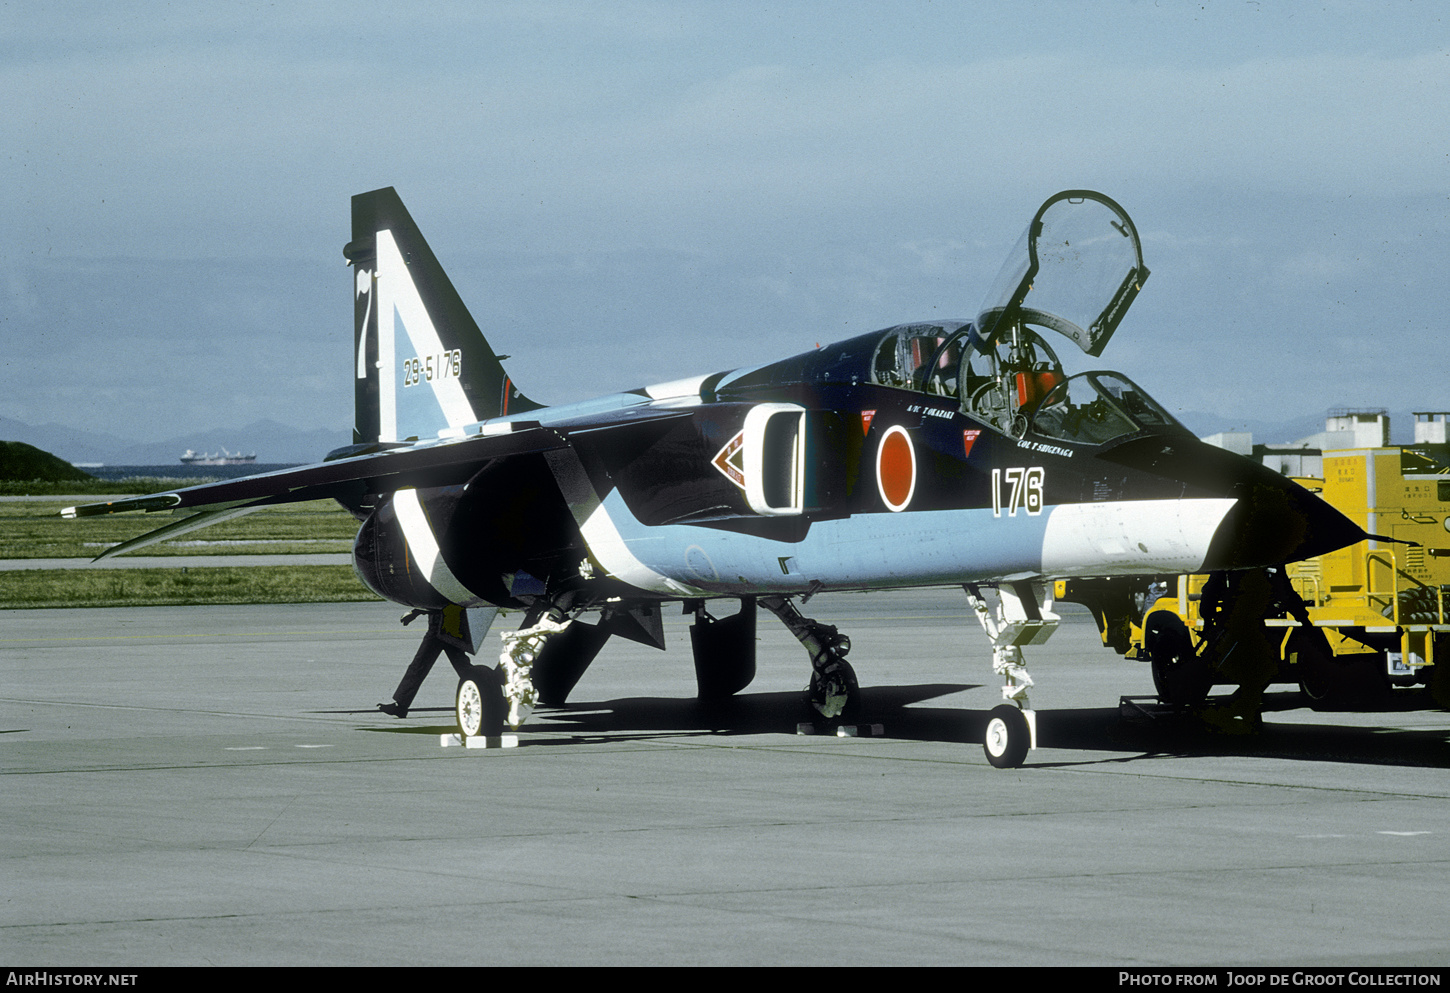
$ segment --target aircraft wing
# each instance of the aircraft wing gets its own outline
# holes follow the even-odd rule
[[[61,517],[77,518],[135,511],[147,512],[197,510],[192,514],[104,551],[96,562],[274,505],[328,498],[343,500],[412,487],[437,487],[467,483],[486,463],[521,455],[534,454],[568,447],[570,434],[598,432],[690,416],[685,410],[647,406],[609,412],[566,427],[545,427],[536,422],[506,424],[508,431],[486,433],[370,452],[309,465],[146,495],[66,508]]]

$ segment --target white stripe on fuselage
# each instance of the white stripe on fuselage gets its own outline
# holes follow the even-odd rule
[[[580,526],[581,533],[591,554],[612,576],[638,588],[669,594],[698,596],[706,591],[684,584],[669,576],[652,570],[633,555],[610,515],[601,503]]]
[[[392,502],[410,552],[428,581],[437,591],[451,602],[465,606],[481,605],[486,603],[467,589],[454,575],[444,561],[437,541],[415,489],[397,490]]]

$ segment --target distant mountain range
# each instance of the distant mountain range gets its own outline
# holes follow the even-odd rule
[[[54,424],[35,426],[10,418],[0,417],[0,440],[25,442],[72,463],[100,463],[110,465],[157,465],[180,464],[180,456],[186,449],[214,454],[225,448],[233,452],[255,453],[258,464],[305,463],[320,461],[328,451],[352,442],[350,430],[301,430],[267,419],[234,429],[220,428],[198,430],[157,442],[140,442],[100,432],[87,431]]]
[[[317,462],[330,450],[352,442],[350,430],[303,430],[265,419],[234,429],[217,428],[185,433],[164,441],[140,442],[99,432],[87,431],[54,424],[35,426],[0,416],[0,440],[25,442],[72,463],[101,463],[111,465],[176,465],[186,448],[199,452],[218,452],[225,448],[233,452],[255,453],[260,464]],[[1227,431],[1252,431],[1255,443],[1281,444],[1293,442],[1324,430],[1324,413],[1275,422],[1186,410],[1174,415],[1200,437]],[[1413,441],[1413,415],[1408,411],[1390,411],[1392,442],[1399,444]]]

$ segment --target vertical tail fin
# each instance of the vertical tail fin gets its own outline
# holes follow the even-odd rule
[[[343,251],[355,270],[355,443],[435,437],[442,430],[541,407],[516,389],[393,188],[389,187],[352,197],[352,240]]]

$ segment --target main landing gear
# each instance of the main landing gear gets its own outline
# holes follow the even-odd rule
[[[392,716],[406,717],[416,694],[441,654],[446,656],[459,678],[455,701],[455,710],[461,732],[469,736],[500,736],[507,711],[500,674],[493,668],[473,664],[468,657],[477,653],[498,612],[496,608],[467,608],[451,605],[441,610],[415,611],[402,619],[406,625],[421,615],[427,617],[427,630],[390,703],[379,704],[379,710]]]
[[[789,599],[776,596],[760,598],[759,604],[777,616],[808,651],[813,672],[806,692],[808,705],[817,714],[827,720],[849,723],[855,720],[859,712],[859,688],[855,673],[844,657],[850,650],[849,638],[839,633],[836,627],[804,617]]]
[[[665,646],[660,607],[650,602],[599,607],[598,623],[587,623],[579,618],[585,609],[564,597],[536,603],[526,611],[520,630],[502,633],[503,647],[497,668],[473,664],[468,657],[478,653],[499,609],[449,606],[439,610],[416,610],[403,618],[405,625],[422,616],[427,618],[427,632],[389,703],[378,705],[381,712],[405,718],[421,685],[441,654],[446,656],[459,678],[454,704],[461,732],[468,737],[501,735],[505,723],[517,729],[537,705],[561,706],[605,643],[615,635],[663,650]],[[715,638],[702,638],[704,656],[727,653],[746,657],[707,667],[710,681],[702,675],[701,693],[731,693],[745,686],[754,674],[754,604],[748,600],[739,615],[714,623]]]
[[[507,703],[507,725],[516,729],[527,719],[539,702],[539,695],[530,672],[551,637],[565,631],[573,623],[571,619],[551,611],[516,631],[502,633],[503,650],[500,654],[498,670],[503,684],[503,695]]]
[[[402,618],[405,626],[420,616],[427,617],[427,629],[419,647],[393,695],[392,702],[378,705],[380,711],[400,718],[406,716],[419,689],[441,654],[446,656],[460,679],[466,678],[477,668],[467,658],[478,651],[498,612],[496,608],[468,608],[450,606],[440,610],[425,611],[416,610]]]
[[[605,607],[597,624],[586,624],[561,604],[538,605],[526,614],[521,629],[503,634],[504,648],[497,668],[472,664],[467,655],[476,653],[497,612],[491,608],[452,608],[411,614],[404,622],[425,613],[429,628],[391,703],[379,706],[383,712],[405,717],[417,690],[440,654],[445,654],[459,676],[455,710],[461,732],[469,737],[501,735],[505,724],[518,728],[537,704],[560,706],[608,637],[615,634],[659,648],[665,647],[657,603]],[[705,601],[686,601],[686,610],[696,615],[691,631],[700,697],[705,700],[725,698],[749,685],[755,671],[755,606],[773,612],[808,651],[812,670],[805,697],[814,718],[841,725],[857,722],[861,707],[858,680],[847,660],[851,641],[834,626],[804,616],[790,598],[781,596],[742,599],[736,615],[716,619],[705,610]],[[1061,623],[1048,596],[1030,581],[997,585],[994,603],[976,583],[963,588],[993,646],[993,670],[1003,678],[1003,702],[990,713],[984,740],[985,756],[994,767],[1019,767],[1036,743],[1035,715],[1027,699],[1033,682],[1024,663],[1021,647],[1044,643]]]
[[[545,604],[537,604],[526,613],[521,629],[503,634],[499,670],[507,707],[507,724],[517,729],[537,705],[561,706],[606,642],[613,634],[663,650],[665,645],[659,605],[648,603],[601,609],[598,623],[586,623],[578,618],[583,608],[571,606],[566,598]]]
[[[993,670],[1005,680],[1002,692],[1004,703],[994,708],[989,717],[983,747],[989,763],[998,768],[1021,767],[1029,750],[1036,747],[1036,716],[1028,701],[1028,691],[1033,684],[1024,662],[1022,646],[1043,644],[1058,627],[1061,618],[1052,611],[1052,595],[1029,581],[998,585],[995,603],[990,603],[982,588],[972,583],[963,588],[993,646]],[[807,649],[813,671],[807,691],[807,703],[818,717],[845,724],[856,720],[860,707],[860,693],[855,673],[845,659],[851,641],[834,627],[803,616],[789,599],[777,596],[761,597],[758,604],[776,615]]]
[[[1060,624],[1060,617],[1051,611],[1052,601],[1050,594],[1039,595],[1037,586],[1029,581],[999,585],[995,610],[977,584],[967,584],[963,589],[993,647],[993,671],[1004,678],[1003,697],[1006,702],[994,708],[989,717],[984,742],[984,750],[989,763],[998,768],[1014,768],[1022,765],[1029,750],[1036,747],[1036,716],[1028,701],[1028,691],[1033,682],[1025,666],[1021,646],[1043,644]]]

